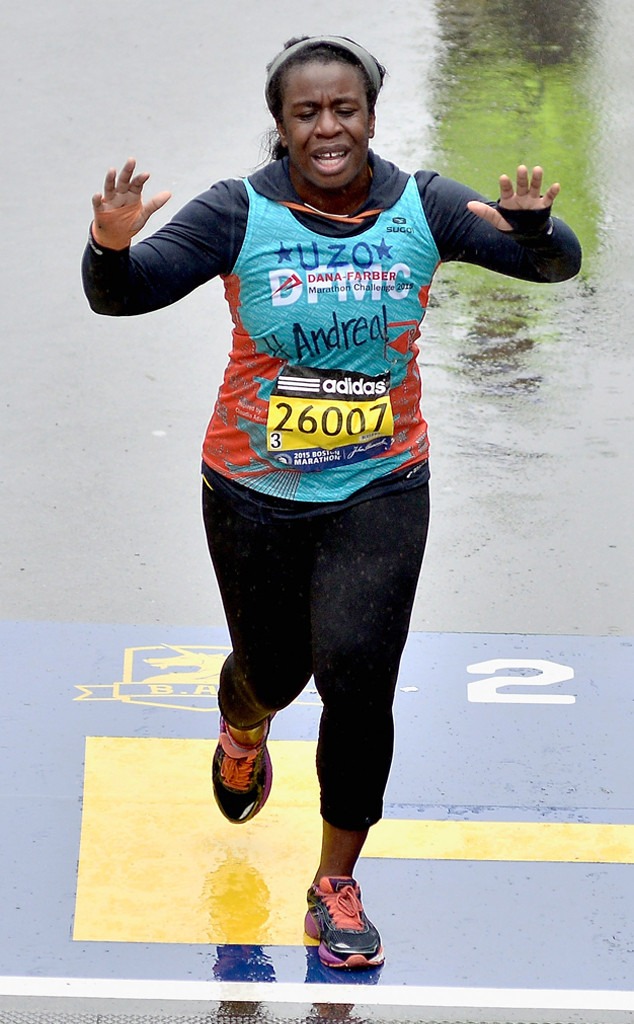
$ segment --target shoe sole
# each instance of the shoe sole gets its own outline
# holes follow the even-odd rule
[[[319,959],[324,966],[336,969],[363,969],[381,966],[384,962],[384,952],[382,946],[371,958],[361,954],[352,954],[344,960],[332,953],[321,940],[318,950]],[[309,910],[305,919],[305,932],[311,939],[322,939],[318,926]]]

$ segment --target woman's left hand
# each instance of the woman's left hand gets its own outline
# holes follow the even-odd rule
[[[538,166],[534,167],[530,176],[526,165],[521,165],[517,168],[515,188],[511,179],[506,174],[500,175],[500,198],[496,208],[476,200],[468,201],[467,206],[472,212],[502,231],[512,231],[512,227],[499,211],[504,208],[515,211],[525,211],[550,209],[560,190],[560,184],[553,183],[542,196],[541,191],[543,180],[543,169]]]

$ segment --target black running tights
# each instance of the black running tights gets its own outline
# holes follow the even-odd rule
[[[331,826],[360,831],[379,821],[393,752],[394,735],[392,705],[401,655],[405,643],[426,540],[429,514],[428,484],[405,492],[377,497],[333,513],[261,524],[241,515],[221,496],[203,484],[203,514],[209,547],[226,614],[233,648],[220,673],[219,704],[226,721],[238,728],[249,728],[293,702],[313,675],[323,704],[317,751],[322,816]]]

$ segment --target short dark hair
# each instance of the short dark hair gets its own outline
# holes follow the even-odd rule
[[[359,70],[364,82],[369,114],[374,113],[379,92],[386,74],[386,69],[375,58],[381,85],[377,87],[359,59],[343,46],[339,47],[336,43],[317,41],[312,45],[308,45],[285,61],[270,80],[268,87],[268,97],[270,110],[276,122],[281,120],[285,77],[288,71],[295,67],[302,66],[310,62],[327,63],[337,62],[351,65]],[[282,159],[288,151],[281,141],[276,127],[270,130],[267,142],[271,160]],[[283,49],[287,49],[302,41],[311,39],[307,35],[286,40]],[[272,61],[267,67],[267,71],[271,68]]]

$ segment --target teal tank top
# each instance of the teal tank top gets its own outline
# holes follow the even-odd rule
[[[223,279],[234,325],[230,360],[204,443],[203,459],[214,470],[262,493],[304,501],[334,501],[343,499],[373,480],[428,457],[427,427],[420,410],[421,387],[416,344],[439,254],[426,219],[414,178],[410,178],[400,199],[370,226],[346,237],[331,238],[301,225],[288,208],[257,193],[246,179],[249,210],[245,239],[232,273]]]

